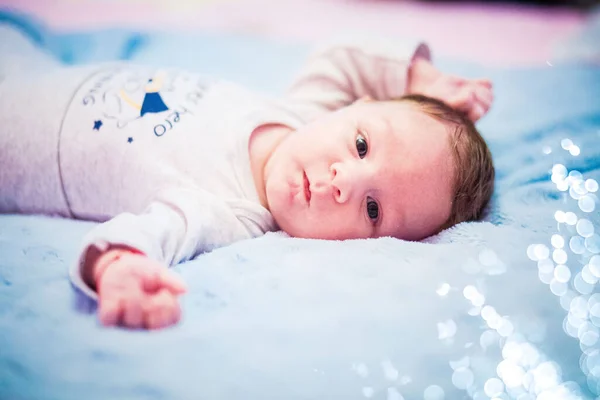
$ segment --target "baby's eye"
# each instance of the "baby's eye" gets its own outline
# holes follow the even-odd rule
[[[358,134],[356,138],[356,147],[358,154],[361,159],[365,157],[367,155],[368,151],[368,145],[366,140],[364,136],[360,134]]]
[[[371,198],[372,197],[367,197],[367,205],[366,205],[368,217],[373,221],[371,222],[377,222],[377,221],[379,217],[379,207],[376,201]]]

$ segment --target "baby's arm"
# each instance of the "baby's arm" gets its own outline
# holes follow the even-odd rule
[[[71,270],[71,277],[74,284],[91,297],[99,299],[99,315],[102,323],[109,325],[119,324],[134,327],[161,327],[177,321],[179,309],[175,298],[185,290],[184,285],[166,267],[192,258],[199,253],[243,239],[252,237],[253,233],[241,223],[228,204],[203,190],[176,190],[161,196],[143,213],[139,215],[124,213],[96,227],[86,236],[79,261]]]
[[[403,42],[378,39],[363,39],[342,42],[327,46],[317,51],[310,58],[288,91],[286,99],[300,112],[311,119],[325,112],[333,111],[346,106],[363,97],[369,97],[376,100],[386,100],[399,97],[407,93],[410,66],[415,59],[430,60],[430,50],[425,44],[418,42]]]
[[[486,79],[468,79],[445,74],[432,65],[429,48],[424,43],[392,41],[380,38],[349,42],[326,47],[312,56],[288,92],[287,99],[292,107],[307,119],[313,119],[323,113],[345,107],[360,98],[367,97],[377,100],[388,100],[410,94],[419,94],[438,99],[456,109],[465,113],[471,120],[476,121],[488,111],[493,100],[492,83]]]

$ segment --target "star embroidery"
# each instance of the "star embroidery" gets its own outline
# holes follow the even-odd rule
[[[131,137],[129,137],[127,141],[129,142],[127,143],[132,143],[133,142],[133,138]]]
[[[96,120],[95,122],[94,120],[94,125],[93,130],[99,130],[100,128],[103,124],[101,120]]]

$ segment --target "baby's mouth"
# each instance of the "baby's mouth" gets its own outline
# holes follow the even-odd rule
[[[304,193],[307,203],[310,203],[311,195],[310,186],[310,182],[307,176],[305,171],[303,174]]]

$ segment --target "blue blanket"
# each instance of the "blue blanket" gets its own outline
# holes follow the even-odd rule
[[[74,261],[80,239],[93,223],[34,216],[0,215],[0,399],[384,399],[388,400],[413,399],[591,399],[600,394],[600,296],[597,285],[600,270],[600,221],[597,184],[600,179],[600,70],[571,65],[522,70],[490,69],[448,60],[438,60],[443,69],[469,76],[488,76],[494,79],[497,101],[480,126],[493,152],[497,170],[496,192],[486,221],[462,224],[422,242],[405,242],[389,238],[336,242],[292,239],[279,232],[217,250],[176,267],[191,287],[182,300],[184,320],[176,327],[157,332],[104,329],[97,323],[94,304],[70,286],[66,269]],[[144,33],[115,30],[64,35],[55,34],[28,17],[6,12],[0,14],[0,23],[13,25],[66,64],[124,59],[136,62],[177,66],[220,75],[261,90],[282,91],[308,50],[248,37]]]

